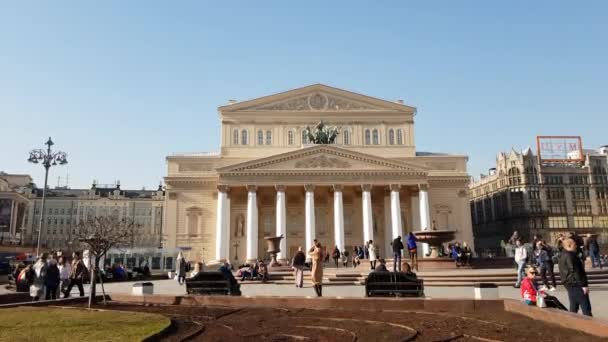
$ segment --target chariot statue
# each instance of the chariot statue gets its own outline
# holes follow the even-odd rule
[[[317,144],[333,144],[336,140],[340,130],[340,128],[336,126],[332,127],[325,125],[322,120],[313,128],[311,130],[310,126],[306,126],[305,132],[307,136],[310,143]]]

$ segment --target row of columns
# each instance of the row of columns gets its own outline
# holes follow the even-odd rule
[[[228,186],[218,186],[216,233],[216,261],[223,261],[228,260],[230,225],[229,221],[230,209],[230,201],[227,194]],[[247,262],[258,259],[258,225],[257,186],[247,186],[246,253]],[[280,245],[280,252],[276,258],[286,260],[287,252],[286,212],[285,185],[276,185],[276,236],[283,236]],[[343,185],[334,185],[334,242],[342,252],[345,246],[344,231],[343,190]],[[312,247],[315,236],[315,218],[314,185],[305,185],[305,245],[307,251]],[[363,236],[364,241],[374,240],[372,201],[371,194],[372,186],[366,183],[362,188]],[[402,235],[402,225],[400,195],[400,185],[390,185],[390,209],[391,233],[392,239]],[[430,218],[428,190],[426,185],[420,185],[419,197],[420,205],[420,221],[422,230],[428,230],[430,226]],[[425,244],[425,254],[428,252]]]

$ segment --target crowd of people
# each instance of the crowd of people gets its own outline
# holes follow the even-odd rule
[[[585,269],[585,262],[587,255],[591,257],[592,267],[603,267],[599,256],[599,246],[593,236],[584,237],[573,232],[559,235],[554,247],[537,236],[533,237],[531,253],[524,243],[516,230],[509,240],[509,244],[515,245],[514,258],[517,268],[517,280],[514,287],[521,288],[522,297],[527,304],[538,305],[541,301],[543,306],[566,309],[556,298],[546,293],[556,291],[556,283],[554,271],[556,261],[557,261],[561,282],[568,294],[569,306],[569,311],[575,313],[581,310],[584,315],[592,316],[587,275]],[[536,279],[537,275],[541,277],[542,287],[538,286]]]
[[[44,254],[37,258],[35,262],[22,268],[17,268],[15,276],[17,283],[26,283],[29,287],[30,298],[34,301],[43,300],[59,299],[63,293],[63,298],[68,298],[74,286],[78,288],[80,296],[84,296],[83,282],[87,275],[87,269],[78,252],[74,252],[70,261],[67,257]]]

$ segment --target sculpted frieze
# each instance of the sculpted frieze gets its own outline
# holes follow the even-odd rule
[[[334,157],[330,157],[326,155],[320,155],[302,160],[296,162],[294,166],[296,168],[350,168],[351,164],[347,161]]]
[[[365,110],[377,110],[382,108],[376,107],[366,104],[353,101],[343,98],[337,97],[333,95],[321,92],[315,92],[306,95],[278,102],[246,108],[246,110],[296,111],[342,111]]]

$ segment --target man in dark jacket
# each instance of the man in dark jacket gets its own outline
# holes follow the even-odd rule
[[[72,256],[73,260],[72,259],[72,264],[70,278],[70,282],[64,294],[64,298],[69,298],[72,289],[75,284],[78,288],[80,296],[83,297],[84,295],[83,280],[87,273],[87,269],[83,261],[80,257],[80,252],[74,252]]]
[[[298,251],[294,256],[292,262],[292,266],[294,270],[295,276],[295,283],[296,287],[301,288],[303,287],[303,271],[305,266],[306,258],[301,246],[298,247]]]
[[[564,249],[559,258],[559,270],[562,283],[567,290],[570,304],[569,311],[577,314],[580,305],[583,315],[592,316],[587,277],[581,260],[577,254],[577,245],[573,239],[566,239],[561,243]]]
[[[401,240],[401,236],[396,236],[398,237],[393,240],[392,245],[393,253],[394,257],[393,259],[394,263],[393,267],[393,271],[396,272],[398,271],[401,272],[401,265],[402,251],[404,248],[403,244]]]

